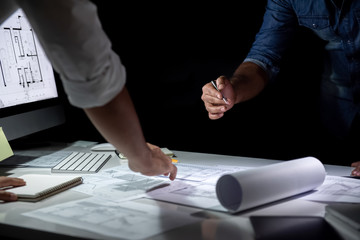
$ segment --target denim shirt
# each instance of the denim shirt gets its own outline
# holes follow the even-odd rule
[[[360,33],[359,29],[360,21],[360,0],[345,0],[341,6],[337,6],[333,0],[268,0],[262,26],[245,61],[250,61],[256,63],[266,71],[270,79],[274,79],[279,71],[279,67],[282,55],[289,45],[294,32],[300,26],[311,29],[317,36],[326,41],[325,49],[324,70],[321,87],[321,112],[324,124],[335,136],[344,137],[348,134],[353,119],[360,109]]]

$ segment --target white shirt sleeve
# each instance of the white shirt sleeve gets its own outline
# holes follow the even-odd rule
[[[71,104],[77,107],[84,108],[90,108],[104,105],[114,98],[124,87],[126,78],[125,69],[118,56],[111,48],[111,42],[103,30],[97,14],[97,9],[94,4],[87,0],[16,0],[17,4],[22,8],[30,22],[44,49],[54,68],[59,74],[68,97]]]

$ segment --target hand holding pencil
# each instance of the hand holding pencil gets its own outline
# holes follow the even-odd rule
[[[218,119],[222,117],[224,113],[233,107],[235,101],[235,97],[234,90],[229,80],[224,76],[220,76],[215,80],[203,86],[202,90],[203,92],[201,99],[203,100],[210,119]]]

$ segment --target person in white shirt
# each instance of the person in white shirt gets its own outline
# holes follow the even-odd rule
[[[126,81],[126,71],[118,55],[112,50],[111,42],[103,30],[97,12],[96,6],[91,2],[87,0],[2,0],[0,4],[0,22],[4,21],[9,15],[19,8],[23,10],[31,24],[55,70],[59,73],[65,91],[71,104],[76,107],[84,109],[86,114],[97,129],[107,141],[111,143],[128,158],[130,170],[149,176],[165,174],[172,180],[176,178],[177,169],[169,157],[162,153],[159,147],[146,143],[139,121],[130,96],[125,85]]]

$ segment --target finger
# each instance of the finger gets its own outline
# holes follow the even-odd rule
[[[203,92],[202,96],[202,100],[214,98],[212,99],[222,99],[222,97],[221,93],[216,90],[212,85],[211,83],[207,83],[207,84],[203,86],[202,91]]]
[[[26,182],[22,179],[21,178],[7,177],[2,176],[1,178],[0,176],[0,187],[15,186],[21,186],[26,184]]]
[[[172,164],[172,171],[171,169],[169,178],[171,181],[175,180],[177,173],[177,167],[176,166]]]
[[[219,105],[225,106],[227,105],[222,98],[222,95],[218,92],[216,91],[219,96],[218,95],[214,96],[205,94],[203,94],[201,98],[205,104],[209,104],[218,106]]]
[[[352,177],[353,176],[360,176],[360,166],[356,168],[351,172]]]
[[[229,109],[227,105],[215,105],[207,103],[205,103],[205,107],[208,113],[210,119],[217,119],[221,118],[224,114]]]
[[[150,149],[154,149],[159,148],[157,145],[153,145],[153,144],[147,142],[147,144]]]
[[[15,201],[17,200],[17,196],[16,194],[4,191],[0,191],[0,200],[7,201]]]
[[[224,116],[224,114],[223,113],[217,114],[213,114],[209,113],[209,115],[208,113],[209,119],[214,120],[216,120]]]
[[[227,78],[225,76],[221,76],[217,78],[216,81],[217,86],[219,90],[221,90],[226,86],[227,82]]]
[[[205,107],[208,112],[215,113],[222,113],[226,112],[228,107],[227,106],[226,104],[215,104],[205,103]]]
[[[208,109],[208,114],[210,119],[215,119],[213,118],[217,119],[223,116],[225,112],[226,111],[220,110],[215,110],[217,111],[210,109]]]

